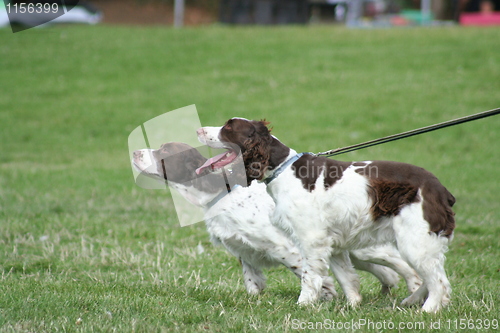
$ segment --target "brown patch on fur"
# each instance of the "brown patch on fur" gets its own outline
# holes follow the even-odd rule
[[[265,171],[269,167],[270,153],[270,136],[259,136],[255,139],[250,139],[246,140],[243,144],[245,148],[242,154],[243,159],[246,170],[248,184],[250,184],[252,180],[256,179],[260,180],[263,176]]]
[[[433,174],[420,167],[404,163],[385,161],[374,161],[363,168],[359,168],[356,172],[368,178],[370,183],[369,193],[373,201],[375,208],[372,208],[372,213],[375,219],[388,214],[397,214],[404,205],[423,200],[422,206],[424,218],[429,224],[430,232],[446,237],[450,237],[453,233],[455,226],[454,214],[452,207],[455,202],[455,198],[439,181]],[[421,199],[416,195],[420,188],[422,197]]]
[[[448,237],[451,236],[455,227],[455,220],[452,208],[456,201],[453,195],[449,192],[438,182],[444,190],[439,192],[435,191],[436,185],[434,182],[430,182],[423,187],[422,194],[424,200],[423,205],[424,217],[426,221],[428,221],[431,227],[431,231],[442,236]]]
[[[310,192],[314,191],[316,187],[316,183],[317,179],[320,175],[324,175],[324,180],[323,185],[325,189],[327,189],[335,184],[342,176],[344,171],[351,163],[338,161],[306,154],[299,158],[299,159],[291,165],[295,173],[295,177],[301,180],[304,189]]]
[[[372,216],[375,221],[382,217],[387,216],[396,216],[404,206],[419,201],[418,192],[418,188],[411,185],[412,184],[406,183],[394,182],[377,178],[370,179],[369,194],[373,203],[371,209]]]

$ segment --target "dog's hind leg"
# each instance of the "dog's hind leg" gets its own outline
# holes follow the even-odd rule
[[[375,264],[365,261],[359,259],[350,252],[350,257],[355,269],[364,271],[368,272],[372,274],[379,280],[382,285],[382,294],[388,294],[392,288],[397,288],[399,277],[397,273],[391,269],[387,267],[381,265]]]
[[[402,259],[400,254],[392,244],[388,244],[386,245],[372,247],[351,251],[350,252],[352,260],[353,255],[356,259],[375,264],[386,266],[395,271],[404,278],[409,292],[413,293],[421,287],[422,281],[416,272],[409,266],[407,262]],[[376,272],[372,272],[367,270],[379,278],[383,285],[386,283],[378,276]],[[353,260],[356,269],[359,263]],[[390,284],[386,284],[390,287]]]
[[[423,280],[424,285],[413,295],[403,301],[405,305],[416,303],[428,293],[428,297],[423,306],[422,310],[426,312],[436,313],[450,302],[451,287],[444,269],[445,254],[449,242],[448,238],[437,235],[429,230],[429,224],[423,217],[421,202],[406,207],[401,210],[400,215],[394,218],[394,228],[396,236],[398,248],[402,256],[417,272]]]
[[[406,306],[418,305],[421,306],[425,303],[424,302],[428,295],[428,291],[427,287],[424,283],[420,288],[411,295],[403,300],[401,304],[401,305]]]

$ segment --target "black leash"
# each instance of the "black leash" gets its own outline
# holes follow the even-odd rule
[[[409,131],[400,133],[369,141],[345,147],[322,152],[315,154],[317,156],[329,157],[354,151],[397,140],[429,132],[447,127],[452,126],[471,121],[495,115],[500,113],[500,108],[486,111],[452,120],[432,125]]]

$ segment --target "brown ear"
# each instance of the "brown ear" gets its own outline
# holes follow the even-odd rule
[[[261,119],[261,120],[256,122],[256,129],[258,133],[263,135],[265,134],[269,134],[271,131],[273,129],[267,126],[270,125],[270,122],[266,121],[266,119]]]
[[[259,135],[245,141],[245,149],[242,156],[246,170],[248,184],[250,184],[252,180],[256,179],[261,180],[264,176],[264,174],[269,165],[272,138],[266,126],[261,122],[258,123],[264,128],[257,127],[257,132]]]

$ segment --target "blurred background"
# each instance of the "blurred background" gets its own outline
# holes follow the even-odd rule
[[[323,24],[343,24],[354,27],[376,27],[459,24],[464,25],[500,25],[500,0],[122,0],[94,0],[86,1],[68,0],[63,3],[73,9],[54,22],[97,23],[112,24],[193,26],[220,23],[239,25]],[[26,18],[30,15],[26,14],[18,15],[10,14],[10,21],[18,24],[35,25]],[[0,25],[9,25],[5,11],[0,6]],[[47,4],[62,3],[61,0],[41,0],[33,2]],[[26,3],[20,0],[11,0],[10,5]],[[34,18],[39,17],[38,13],[33,15]]]
[[[344,24],[359,26],[438,24],[444,21],[466,24],[500,24],[500,20],[491,23],[491,15],[496,11],[500,11],[500,0],[317,0],[177,0],[177,3],[184,2],[185,9],[184,16],[184,25],[200,25],[218,22],[234,24],[295,24],[328,23]],[[174,9],[176,0],[93,0],[92,3],[104,13],[104,23],[147,24],[174,24]],[[470,14],[478,14],[489,17],[478,17],[474,22],[470,22]]]

